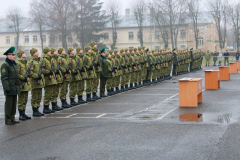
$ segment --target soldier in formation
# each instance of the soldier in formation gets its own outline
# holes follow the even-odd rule
[[[21,89],[19,92],[14,92],[14,94],[19,94],[18,107],[20,116],[20,120],[32,119],[25,114],[28,95],[28,91],[32,92],[31,103],[34,117],[38,117],[68,108],[81,104],[98,100],[102,98],[123,92],[166,80],[171,79],[171,71],[173,76],[188,73],[189,65],[190,63],[190,70],[193,71],[201,68],[202,58],[201,50],[196,50],[190,49],[189,53],[187,49],[183,50],[179,50],[173,49],[173,52],[169,49],[155,50],[151,51],[143,46],[138,48],[117,50],[111,50],[107,53],[105,53],[105,48],[98,52],[96,42],[91,42],[90,45],[85,47],[85,54],[80,46],[75,51],[73,48],[69,48],[66,52],[64,48],[55,49],[53,48],[44,48],[42,56],[40,57],[37,49],[34,48],[30,50],[31,55],[28,62],[25,60],[26,55],[23,51],[19,51],[17,60],[18,64],[18,71],[19,87],[21,84]],[[40,103],[42,99],[42,90],[44,87],[43,108],[43,113],[39,112]],[[6,123],[11,123],[15,119],[11,116],[6,117]],[[58,96],[62,103],[61,107],[58,106],[57,102]],[[85,92],[87,96],[86,101],[83,98],[83,93],[86,86]],[[98,97],[97,94],[99,83],[100,78],[100,93]],[[67,101],[67,93],[69,92],[70,105]],[[6,71],[6,67],[1,71],[3,76]],[[9,88],[5,87],[6,93],[7,95]],[[107,94],[105,94],[105,87],[107,90]],[[50,104],[53,107],[50,109]]]

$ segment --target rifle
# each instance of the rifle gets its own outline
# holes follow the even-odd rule
[[[92,66],[91,64],[90,68],[93,68],[96,58],[97,54],[94,58],[93,62],[92,60]],[[92,70],[90,70],[89,73],[90,74]]]
[[[62,55],[61,59],[60,59],[56,73],[56,78],[59,74],[60,76],[60,66],[62,61],[63,55]]]
[[[127,69],[127,62],[126,64],[127,60],[126,58],[125,61],[125,69]]]
[[[121,70],[123,58],[123,56],[120,63],[120,67],[119,70]]]
[[[159,56],[157,56],[157,60],[156,65],[160,64],[159,63]]]
[[[83,72],[86,70],[84,70],[86,62],[86,56],[85,56],[82,69],[81,72],[81,76],[83,76]]]
[[[24,78],[25,79],[27,79],[30,73],[30,70],[33,63],[33,59],[30,65]],[[24,81],[22,85],[22,88],[24,88],[26,82]]]
[[[67,68],[66,73],[69,74],[71,73],[68,71],[72,70],[71,65],[72,61],[75,56],[73,56],[70,61]]]
[[[129,58],[129,66],[128,64],[129,69],[130,69],[132,61],[131,55]]]
[[[38,82],[37,82],[39,86],[40,84],[40,80],[42,79],[41,75],[45,73],[42,71],[44,58],[45,58],[45,56],[44,54],[41,64],[38,75]]]
[[[76,72],[74,76],[74,78],[75,80],[78,73],[78,70],[80,62],[80,58],[79,57],[78,63],[76,68]]]
[[[141,67],[141,62],[140,64],[141,56],[140,54],[139,63],[138,61],[138,66]]]
[[[119,61],[115,60],[116,63],[115,64],[116,69],[117,69],[118,63],[118,62]]]
[[[114,71],[113,66],[114,68],[114,66],[113,62],[114,62],[113,60],[112,63],[112,75]]]
[[[153,57],[153,63],[152,67],[156,66],[155,65],[154,56]]]
[[[52,75],[53,75],[54,69],[54,62],[56,57],[55,55],[53,61],[50,72],[50,76]],[[52,78],[49,77],[49,78],[50,79]]]

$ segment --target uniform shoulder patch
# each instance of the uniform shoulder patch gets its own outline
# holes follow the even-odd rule
[[[5,73],[6,72],[5,68],[2,68],[2,73]]]

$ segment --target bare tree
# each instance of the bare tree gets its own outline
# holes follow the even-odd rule
[[[67,36],[72,32],[75,14],[74,13],[75,7],[73,1],[75,0],[42,0],[42,2],[44,5],[44,13],[46,20],[46,24],[54,30],[60,33],[63,48],[67,49]]]
[[[109,0],[107,3],[107,15],[109,16],[109,20],[111,24],[112,30],[112,39],[111,50],[114,50],[116,46],[117,40],[117,29],[122,20],[120,15],[121,9],[120,10],[121,6],[119,3],[119,1],[115,0]]]
[[[23,23],[24,18],[22,10],[16,6],[12,6],[14,7],[9,8],[7,12],[7,19],[8,17],[11,21],[12,26],[14,27],[14,31],[15,31],[17,37],[15,39],[15,43],[16,51],[20,50],[19,49],[19,39],[21,30],[21,26]]]
[[[166,19],[166,26],[167,24],[169,29],[171,42],[172,44],[172,48],[177,48],[177,40],[179,31],[179,27],[180,27],[184,24],[187,17],[187,12],[186,14],[187,8],[187,1],[185,0],[154,0],[154,1],[158,7],[160,12],[164,15],[162,16],[166,16],[165,21]]]
[[[239,1],[237,5],[232,5],[229,10],[230,18],[232,22],[234,29],[235,36],[235,40],[237,48],[238,50],[240,46],[240,9],[239,11],[240,6],[240,2]]]
[[[228,11],[229,7],[228,0],[209,0],[208,3],[209,8],[211,12],[211,14],[214,19],[217,30],[218,35],[220,44],[220,48],[223,49],[224,49],[226,44],[227,30],[228,15]]]
[[[139,30],[139,35],[140,45],[143,46],[143,24],[146,17],[146,14],[147,8],[144,0],[134,0],[136,1],[132,1],[131,7],[131,11],[134,16],[133,15],[133,20],[137,23]]]
[[[44,47],[43,44],[43,33],[44,17],[44,6],[42,2],[35,1],[32,1],[31,5],[30,3],[30,15],[33,22],[33,23],[37,24],[38,28],[40,31],[40,36],[42,51]]]
[[[192,19],[193,23],[193,33],[196,45],[196,49],[198,49],[198,43],[199,31],[198,27],[199,13],[199,4],[200,6],[199,0],[190,0],[188,4],[189,10],[189,17]]]

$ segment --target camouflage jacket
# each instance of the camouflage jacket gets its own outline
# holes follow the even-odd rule
[[[18,57],[16,61],[17,63],[18,71],[19,79],[21,86],[21,91],[31,91],[31,86],[30,77],[29,79],[30,75],[30,73],[29,71],[29,77],[27,79],[27,83],[26,81],[23,88],[22,84],[23,86],[23,81],[25,78],[27,71],[29,67],[27,65],[27,60],[19,58]]]
[[[54,69],[52,75],[50,73],[52,65],[54,65],[53,58],[51,62],[51,56],[46,55],[44,59],[43,66],[45,72],[44,76],[45,80],[45,86],[56,85],[57,83],[57,81],[55,76]]]
[[[40,67],[42,62],[40,58],[41,57],[32,57],[33,62],[30,72],[30,77],[32,78],[30,78],[32,90],[35,89],[39,88],[43,88],[45,85],[45,81],[44,76],[45,75],[41,74],[41,80],[39,82],[40,82],[38,85],[39,74]],[[31,61],[29,61],[28,64],[29,67],[31,62]]]

